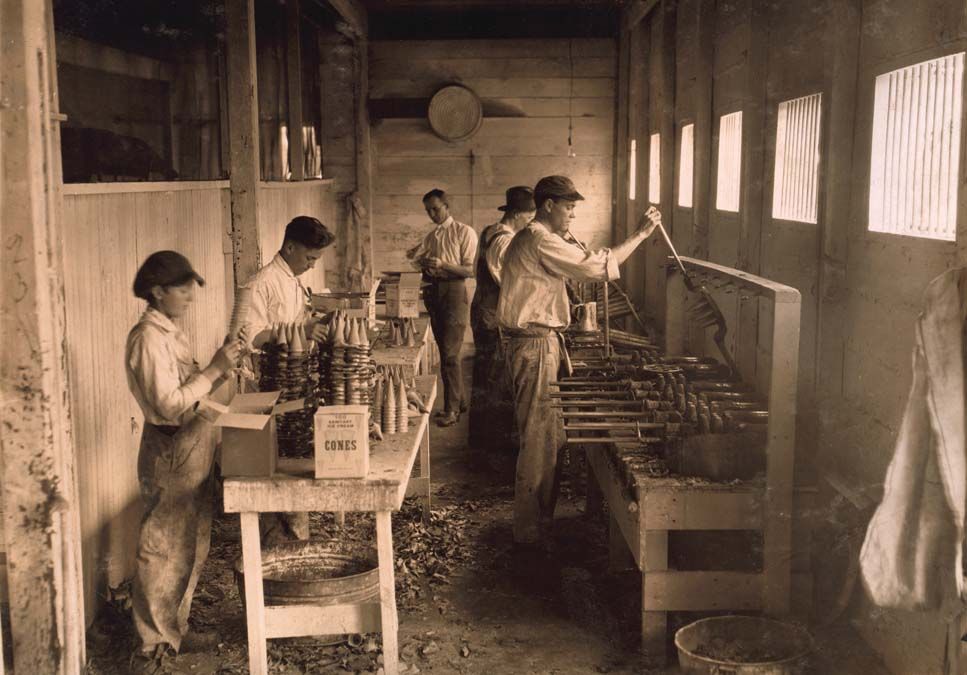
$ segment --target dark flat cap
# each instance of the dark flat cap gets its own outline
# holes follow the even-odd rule
[[[145,260],[137,271],[133,286],[134,296],[147,300],[151,299],[151,289],[155,286],[174,286],[183,284],[194,279],[199,285],[204,286],[205,281],[193,268],[187,258],[178,252],[169,250],[164,250],[153,253]]]
[[[501,211],[527,212],[536,210],[534,198],[534,192],[529,186],[515,186],[506,190],[505,200],[506,204],[497,208]]]
[[[554,197],[574,201],[584,200],[584,198],[577,190],[571,179],[565,176],[555,175],[541,178],[534,189],[535,194],[539,195],[543,198]]]

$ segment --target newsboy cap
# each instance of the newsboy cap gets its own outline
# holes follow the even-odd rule
[[[151,289],[155,286],[176,286],[194,280],[203,287],[206,281],[195,271],[186,257],[176,251],[162,250],[152,254],[142,263],[135,276],[133,287],[135,297],[151,301]]]
[[[534,189],[535,195],[541,200],[548,198],[558,198],[573,201],[584,200],[584,198],[577,190],[571,179],[565,176],[554,175],[545,177],[540,179]]]

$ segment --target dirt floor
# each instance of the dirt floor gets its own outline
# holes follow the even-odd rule
[[[558,509],[553,553],[538,558],[517,556],[511,544],[513,459],[482,460],[467,451],[465,415],[460,425],[445,429],[431,426],[433,505],[430,525],[422,524],[418,505],[408,502],[393,521],[400,628],[401,672],[509,674],[540,673],[678,673],[677,667],[648,672],[639,665],[637,638],[640,622],[640,575],[632,572],[609,574],[605,516],[585,516],[583,469],[578,457],[571,458]],[[232,567],[240,554],[238,517],[222,514],[215,519],[211,554],[191,612],[193,628],[217,632],[222,642],[210,653],[178,655],[171,671],[202,675],[248,672],[244,616]],[[269,641],[270,673],[382,673],[378,634],[332,644],[314,638]],[[133,645],[127,590],[117,589],[88,634],[90,674],[124,673]],[[818,647],[811,672],[824,675],[878,675],[887,673],[846,623],[814,632]],[[312,523],[313,538],[337,536],[362,543],[374,542],[372,518],[349,514],[345,528],[337,528],[330,514],[315,514]]]

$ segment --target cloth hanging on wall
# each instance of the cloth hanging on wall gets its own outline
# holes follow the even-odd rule
[[[949,620],[962,611],[964,592],[962,557],[967,476],[965,453],[964,318],[967,313],[967,267],[946,272],[931,282],[924,295],[923,309],[917,322],[912,383],[894,453],[886,475],[883,498],[868,527],[860,558],[863,580],[870,597],[878,606],[923,611],[939,611]]]

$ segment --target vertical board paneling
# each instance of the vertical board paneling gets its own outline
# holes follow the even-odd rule
[[[427,232],[430,226],[420,201],[423,194],[436,186],[450,192],[453,216],[479,230],[498,219],[505,189],[520,184],[533,186],[540,177],[552,174],[570,175],[587,199],[579,205],[575,233],[591,245],[608,245],[611,236],[616,44],[614,40],[544,40],[378,41],[371,44],[370,97],[383,99],[430,96],[439,87],[455,80],[471,87],[494,110],[514,110],[514,116],[487,116],[478,134],[461,143],[447,143],[433,135],[424,119],[384,119],[374,129],[376,165],[374,212],[374,270],[394,270],[407,268],[402,252]]]
[[[264,264],[270,261],[281,246],[286,225],[293,218],[300,215],[307,215],[319,218],[338,239],[344,233],[334,219],[336,211],[334,194],[329,183],[307,182],[303,184],[288,184],[263,188],[260,193],[259,214],[261,258]],[[337,254],[339,247],[336,243],[326,249],[322,260],[315,267],[301,277],[303,285],[317,292],[328,286],[338,285],[338,271],[341,267]],[[325,280],[329,269],[329,283]]]
[[[231,216],[221,188],[190,190],[67,195],[64,199],[65,245],[65,286],[67,314],[67,340],[82,527],[85,605],[90,620],[99,606],[107,585],[115,585],[131,575],[141,508],[136,473],[136,463],[142,416],[127,388],[123,359],[126,335],[143,311],[143,303],[132,296],[131,284],[138,265],[152,251],[172,248],[185,254],[206,280],[182,325],[199,360],[207,359],[221,342],[230,310],[226,305],[226,258],[222,252],[222,238]]]

